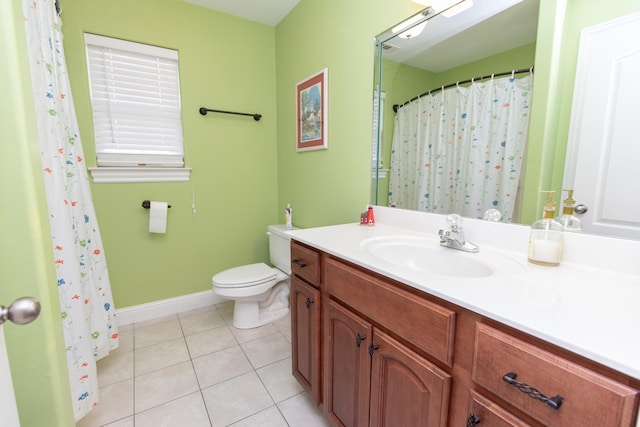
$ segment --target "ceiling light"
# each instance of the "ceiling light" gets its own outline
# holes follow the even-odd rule
[[[456,15],[472,7],[473,5],[473,0],[462,0],[464,1],[456,0],[411,0],[414,2],[422,5],[429,6],[433,7],[437,13],[442,12],[442,15],[446,17],[451,17]]]
[[[420,23],[416,25],[420,21],[425,19],[425,17],[433,13],[433,11],[430,7],[426,9],[395,26],[390,31],[395,34],[400,33],[398,36],[406,39],[413,38],[419,35],[424,29],[426,25],[426,21]]]

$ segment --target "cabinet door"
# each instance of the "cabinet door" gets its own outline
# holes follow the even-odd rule
[[[325,324],[324,328],[325,342],[325,392],[324,407],[325,415],[335,426],[355,427],[368,425],[371,358],[368,352],[368,346],[371,342],[372,326],[352,312],[329,299],[325,305]]]
[[[412,426],[445,427],[447,423],[448,409],[451,381],[450,375],[383,332],[375,329],[373,337],[374,350],[372,364],[371,399],[370,426]]]
[[[320,357],[320,305],[321,299],[319,290],[307,284],[295,276],[291,276],[291,323],[292,329],[292,368],[294,376],[306,390],[314,401],[319,405],[321,396]]]

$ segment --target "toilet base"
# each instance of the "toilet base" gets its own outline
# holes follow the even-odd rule
[[[289,314],[289,284],[285,282],[277,285],[273,288],[266,300],[262,301],[255,301],[235,300],[234,306],[233,323],[234,327],[240,329],[249,329],[258,327],[279,319]]]

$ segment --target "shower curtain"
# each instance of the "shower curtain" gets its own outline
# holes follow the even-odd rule
[[[42,165],[50,224],[59,297],[71,391],[71,398],[76,420],[88,413],[98,402],[98,388],[96,370],[96,361],[118,347],[118,332],[105,257],[92,200],[63,51],[61,27],[54,0],[22,0],[28,53],[31,70]]]
[[[424,96],[399,108],[395,118],[390,167],[389,201],[402,208],[447,214],[455,212],[467,217],[482,218],[486,209],[495,208],[502,213],[504,222],[512,220],[526,145],[533,74],[523,78],[507,77],[472,83],[469,87],[457,86]]]

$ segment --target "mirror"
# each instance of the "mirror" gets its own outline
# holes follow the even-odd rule
[[[395,112],[392,106],[405,104],[412,99],[431,90],[436,91],[444,86],[460,84],[469,79],[506,73],[511,74],[511,70],[531,70],[534,62],[539,0],[510,0],[474,1],[472,7],[457,14],[452,14],[454,9],[471,1],[452,0],[448,2],[449,8],[428,7],[402,23],[376,37],[376,52],[374,76],[374,113],[372,155],[372,204],[389,206],[394,201],[389,199],[389,177],[387,173],[390,165]],[[513,219],[515,223],[519,217],[518,207],[519,201],[516,197]]]

